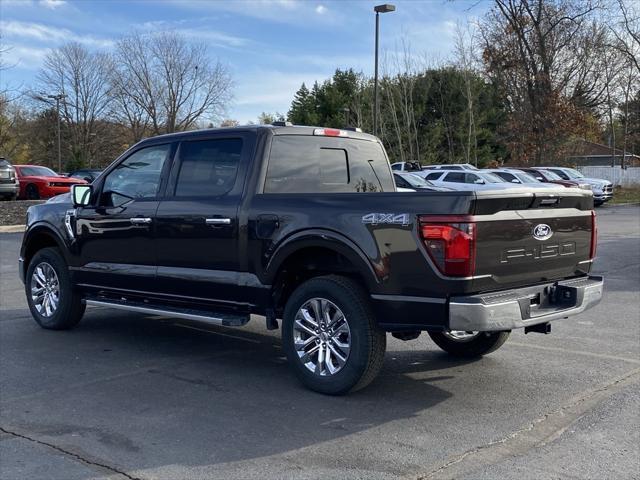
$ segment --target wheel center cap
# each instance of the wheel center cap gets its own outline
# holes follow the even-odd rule
[[[326,332],[322,332],[321,331],[320,336],[321,341],[325,342],[328,341],[329,337],[329,336]]]

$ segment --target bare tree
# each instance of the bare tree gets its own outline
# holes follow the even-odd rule
[[[463,94],[467,102],[467,115],[468,123],[466,143],[464,151],[466,163],[473,163],[476,167],[478,163],[477,152],[478,146],[476,124],[476,113],[478,93],[475,87],[475,77],[474,72],[476,54],[475,49],[474,36],[473,32],[469,29],[464,30],[459,24],[456,30],[456,39],[455,48],[457,64],[462,73],[464,82],[463,89]]]
[[[226,68],[220,63],[211,61],[205,44],[192,44],[174,31],[147,35],[136,33],[119,41],[114,54],[114,66],[111,80],[112,86],[117,95],[118,116],[127,120],[135,138],[148,128],[155,134],[183,131],[192,128],[204,117],[213,120],[219,119],[230,99],[231,80]]]
[[[92,152],[95,148],[95,139],[99,137],[98,122],[108,111],[110,100],[108,82],[108,57],[102,53],[93,53],[79,43],[71,42],[51,51],[45,58],[43,66],[38,74],[39,89],[50,95],[63,95],[60,104],[60,112],[69,136],[69,152],[75,161],[81,164],[91,161]],[[47,103],[51,107],[55,106],[55,101],[37,93],[37,98]]]
[[[637,2],[633,1],[627,2],[624,0],[617,0],[618,14],[613,18],[611,30],[617,40],[616,47],[627,56],[634,66],[638,73],[640,73],[640,8]]]
[[[511,113],[512,134],[511,143],[519,150],[520,160],[541,163],[545,160],[557,159],[559,150],[568,135],[574,130],[581,113],[571,98],[579,95],[587,102],[601,101],[602,89],[589,90],[585,88],[594,77],[595,72],[589,68],[589,63],[597,50],[585,47],[584,42],[589,37],[588,33],[594,13],[598,8],[597,0],[495,0],[495,8],[489,13],[481,27],[485,64],[494,81],[501,85]]]

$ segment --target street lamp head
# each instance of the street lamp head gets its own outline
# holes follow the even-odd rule
[[[382,4],[374,7],[374,11],[377,13],[387,13],[395,11],[396,7],[392,4]]]

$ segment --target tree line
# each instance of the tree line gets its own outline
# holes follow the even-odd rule
[[[130,145],[148,136],[197,128],[204,121],[211,122],[221,118],[231,97],[232,79],[223,63],[211,60],[205,43],[191,43],[174,31],[149,34],[134,33],[118,41],[111,52],[95,52],[74,41],[52,50],[46,55],[34,86],[17,92],[6,90],[0,93],[0,154],[18,163],[31,162],[52,166],[56,165],[56,141],[57,103],[53,96],[59,96],[64,169],[104,166]]]
[[[640,150],[640,4],[629,0],[494,0],[487,14],[472,24],[457,27],[455,50],[449,59],[435,61],[401,40],[392,53],[383,54],[379,90],[380,106],[379,133],[392,161],[418,161],[424,164],[463,162],[481,165],[506,162],[525,164],[560,163],[576,149],[577,140],[584,139],[638,154]],[[60,102],[64,169],[104,166],[130,145],[147,136],[209,126],[236,126],[238,121],[224,117],[231,98],[232,80],[226,66],[212,59],[206,45],[192,42],[171,31],[150,34],[134,33],[117,41],[109,52],[95,52],[73,41],[49,52],[32,86],[18,91],[0,90],[0,154],[18,163],[28,162],[56,166],[56,104],[51,95],[64,95]],[[255,121],[262,124],[286,118],[296,124],[336,127],[354,126],[371,133],[373,124],[373,78],[351,69],[337,70],[331,78],[298,88],[287,113],[263,112]],[[0,44],[0,73],[11,66],[2,63],[3,50]]]
[[[380,81],[380,135],[393,161],[418,161],[424,164],[463,162],[481,165],[508,161],[521,164],[563,163],[565,158],[576,151],[579,139],[601,143],[627,151],[640,152],[640,11],[637,4],[617,0],[606,4],[581,0],[495,0],[493,7],[473,28],[458,28],[454,58],[446,62],[434,62],[414,54],[406,45],[400,45],[397,53],[384,59],[385,71]],[[373,79],[352,70],[337,70],[333,77],[308,88],[304,83],[296,93],[287,116],[294,123],[339,127],[349,125],[371,131],[373,120]]]

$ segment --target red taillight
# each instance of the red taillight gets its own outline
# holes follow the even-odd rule
[[[458,277],[466,277],[473,276],[475,271],[476,225],[469,216],[423,216],[419,218],[421,235],[430,258],[444,275]]]
[[[597,242],[597,230],[596,215],[595,211],[591,211],[591,218],[592,219],[591,226],[591,240],[590,255],[590,259],[594,259],[596,254]]]

